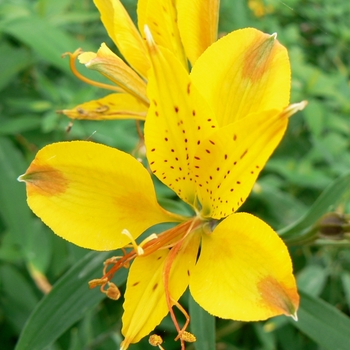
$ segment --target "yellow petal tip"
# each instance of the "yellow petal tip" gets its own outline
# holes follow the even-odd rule
[[[149,25],[145,25],[144,28],[144,32],[146,40],[147,43],[150,50],[155,47],[155,43],[151,32],[149,27],[147,26]]]
[[[297,322],[298,320],[297,312],[295,312],[295,313],[290,315],[290,316],[293,320]]]
[[[26,174],[23,174],[17,177],[17,181],[22,182],[26,182],[25,175]]]
[[[308,101],[305,100],[298,103],[295,103],[290,105],[282,112],[282,116],[286,118],[288,118],[290,117],[299,111],[301,111],[307,106],[308,102]]]

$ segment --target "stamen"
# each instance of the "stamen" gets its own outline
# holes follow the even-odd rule
[[[154,233],[149,236],[145,239],[138,245],[135,240],[132,236],[130,232],[126,229],[124,229],[121,233],[127,236],[128,236],[131,241],[132,246],[137,254],[138,256],[143,255],[144,255],[144,251],[142,247],[147,243],[150,241],[155,239],[159,237]]]
[[[105,89],[117,92],[124,92],[124,90],[116,86],[102,83],[94,81],[84,76],[76,69],[75,62],[77,58],[83,51],[79,48],[73,53],[67,52],[62,55],[62,58],[68,55],[70,59],[69,64],[70,64],[70,68],[72,72],[77,78],[86,83],[90,85],[95,86],[99,88]]]
[[[165,231],[159,235],[153,234],[149,236],[138,246],[128,230],[123,230],[123,234],[126,234],[132,242],[133,250],[128,252],[122,247],[124,255],[111,257],[104,262],[103,274],[102,278],[89,281],[90,289],[100,285],[100,290],[110,298],[117,300],[120,296],[120,291],[114,283],[110,282],[116,272],[123,268],[128,268],[131,261],[135,258],[141,255],[147,256],[169,245],[169,242],[172,242],[172,248],[167,258],[163,274],[166,299],[168,309],[178,333],[178,338],[181,342],[181,349],[185,350],[185,342],[195,338],[187,334],[188,332],[184,333],[190,321],[190,317],[178,302],[171,298],[169,291],[169,279],[171,267],[176,255],[181,247],[184,240],[190,232],[192,232],[202,226],[203,222],[197,218],[183,222],[175,227]],[[186,317],[186,322],[182,330],[177,322],[174,312],[172,308],[175,304]],[[126,349],[127,346],[125,342],[121,349]],[[107,290],[103,289],[108,285]],[[109,268],[110,264],[114,266]],[[161,346],[159,349],[164,350]]]
[[[128,236],[131,241],[131,243],[134,249],[138,256],[139,255],[143,255],[144,253],[144,249],[143,251],[142,247],[138,246],[135,240],[132,236],[130,232],[126,229],[124,229],[121,233],[127,236]]]
[[[176,340],[180,339],[189,342],[194,342],[196,341],[196,337],[190,333],[186,331],[186,329],[188,326],[190,321],[190,317],[188,313],[186,311],[178,302],[173,299],[172,300],[172,301],[177,308],[182,312],[185,317],[186,321],[184,326],[182,328],[178,333],[178,336],[174,339]],[[190,341],[192,340],[186,340],[187,338],[190,339],[190,338],[194,340]]]
[[[158,335],[154,334],[149,337],[149,341],[150,345],[155,346],[153,347],[157,346],[160,348],[158,349],[164,350],[164,348],[160,345],[163,343],[163,339]]]

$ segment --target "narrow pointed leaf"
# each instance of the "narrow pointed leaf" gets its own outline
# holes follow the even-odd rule
[[[83,317],[85,313],[95,307],[105,296],[97,287],[95,290],[90,290],[88,286],[88,281],[101,275],[104,260],[111,256],[112,252],[106,253],[102,253],[90,252],[80,261],[67,272],[53,287],[50,293],[45,296],[39,303],[28,320],[21,334],[15,349],[20,350],[44,349],[53,343],[61,335],[76,322]],[[122,284],[126,278],[126,270],[122,270],[118,276],[118,284]]]
[[[344,198],[348,198],[350,189],[350,173],[346,173],[338,178],[326,188],[311,207],[307,213],[296,222],[280,230],[279,233],[283,238],[287,242],[292,241],[301,237],[305,234],[305,231],[309,231],[311,226],[313,226],[322,215],[329,211],[333,210],[337,204]]]
[[[196,342],[193,344],[196,350],[210,350],[215,349],[215,317],[211,315],[197,304],[189,293],[189,312],[191,320],[190,324],[190,328],[191,332],[196,338]]]
[[[313,340],[323,348],[331,350],[348,350],[350,342],[350,318],[341,312],[335,307],[316,297],[313,297],[301,291],[301,302],[298,314],[298,322],[291,321],[291,324]]]

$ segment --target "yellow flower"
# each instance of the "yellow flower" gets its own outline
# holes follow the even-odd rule
[[[145,124],[145,140],[149,165],[154,175],[193,208],[193,217],[184,217],[164,211],[157,202],[151,178],[144,166],[128,154],[106,146],[86,141],[63,142],[50,145],[40,150],[26,173],[18,179],[26,182],[29,207],[58,235],[82,247],[97,250],[109,250],[123,248],[124,255],[107,260],[104,277],[91,282],[91,286],[108,285],[107,294],[114,298],[120,297],[117,288],[110,280],[120,268],[130,267],[125,296],[122,332],[125,338],[120,349],[125,349],[151,332],[170,311],[183,349],[185,341],[193,341],[194,337],[185,331],[188,321],[181,329],[176,320],[172,306],[176,306],[188,317],[178,301],[188,286],[193,297],[205,310],[218,317],[246,321],[262,320],[280,314],[296,317],[299,300],[288,250],[273,229],[256,217],[247,213],[236,213],[249,194],[261,170],[283,136],[290,116],[304,107],[305,103],[289,105],[290,81],[290,69],[287,51],[276,39],[276,35],[268,35],[251,28],[233,32],[214,43],[198,58],[190,75],[176,55],[168,49],[155,44],[150,32],[146,30],[151,69],[148,74],[147,94],[150,104]],[[176,226],[158,235],[151,235],[138,244],[134,241],[147,229],[162,222],[176,222]],[[157,336],[149,341],[160,346],[161,342]]]
[[[272,13],[274,12],[274,8],[271,3],[264,4],[267,2],[263,0],[248,0],[248,6],[257,18],[258,17],[262,17],[266,15],[267,14]]]
[[[88,119],[95,120],[118,119],[128,119],[145,120],[149,103],[146,93],[148,71],[151,66],[150,60],[144,40],[144,27],[146,23],[153,34],[155,42],[159,45],[168,48],[182,63],[184,67],[188,70],[187,58],[193,65],[202,52],[216,40],[217,30],[219,0],[195,0],[191,1],[183,0],[139,0],[137,10],[139,32],[119,0],[93,0],[101,15],[101,19],[110,37],[126,60],[127,64],[115,54],[103,43],[97,53],[91,52],[82,53],[81,49],[70,55],[70,62],[72,70],[80,79],[98,87],[111,90],[116,92],[100,99],[87,102],[70,109],[60,111],[72,119]],[[97,71],[112,81],[114,85],[103,84],[92,81],[84,77],[76,70],[74,61],[77,57],[86,67]]]

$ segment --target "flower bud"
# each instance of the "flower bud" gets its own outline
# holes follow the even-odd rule
[[[343,239],[345,234],[350,232],[350,216],[345,214],[335,213],[337,212],[332,212],[324,215],[319,221],[318,226],[319,235],[326,238],[331,239],[337,240],[339,239]]]

